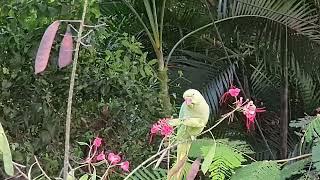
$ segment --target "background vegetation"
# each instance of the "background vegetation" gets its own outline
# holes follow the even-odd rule
[[[196,88],[202,91],[211,108],[211,119],[209,124],[214,124],[216,118],[230,109],[226,106],[219,106],[219,99],[232,83],[243,90],[243,96],[254,100],[256,105],[266,107],[267,111],[258,117],[255,131],[249,133],[245,131],[244,118],[236,115],[233,124],[223,123],[213,132],[216,137],[243,140],[249,143],[254,152],[251,156],[257,160],[272,160],[291,157],[307,153],[313,153],[313,141],[300,141],[308,130],[312,118],[304,116],[316,116],[320,100],[319,51],[319,2],[315,0],[297,1],[251,0],[197,1],[167,0],[164,10],[162,49],[167,66],[169,91],[173,112],[180,106],[182,92],[189,88]],[[90,1],[86,21],[90,25],[105,23],[109,26],[96,28],[86,39],[86,43],[92,46],[81,48],[74,95],[72,134],[72,158],[84,157],[86,150],[77,145],[75,141],[88,141],[98,135],[108,140],[105,144],[109,149],[120,151],[136,166],[157,149],[148,143],[150,124],[168,113],[159,97],[162,91],[161,83],[164,79],[159,78],[159,57],[148,36],[136,15],[139,14],[148,29],[152,29],[143,1],[128,1],[138,14],[134,14],[124,1]],[[0,121],[6,131],[11,147],[14,161],[24,164],[32,164],[34,155],[39,156],[48,174],[59,174],[62,163],[66,101],[68,94],[70,68],[59,70],[56,63],[59,47],[58,43],[54,44],[49,67],[42,76],[34,75],[34,60],[39,43],[44,31],[56,19],[79,19],[81,15],[82,3],[74,0],[28,1],[3,0],[0,10],[0,75],[1,85],[0,108]],[[318,166],[312,169],[309,160],[299,166],[310,165],[303,176],[314,176]],[[187,35],[189,36],[178,45],[173,53],[168,56],[176,43]],[[280,167],[268,164],[269,168],[276,171]],[[156,8],[161,9],[163,3],[157,3]],[[57,39],[62,39],[63,28]],[[314,125],[316,135],[319,130]],[[303,130],[292,128],[299,127]]]

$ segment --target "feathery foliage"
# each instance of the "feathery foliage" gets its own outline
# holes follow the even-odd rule
[[[261,179],[261,180],[265,179],[272,180],[279,180],[280,178],[280,171],[278,166],[276,162],[270,161],[257,161],[259,162],[254,162],[250,164],[235,171],[235,173],[231,178],[231,180],[256,180]]]
[[[320,169],[320,145],[318,142],[314,147],[313,145],[312,152],[312,159],[313,165],[319,173]]]
[[[302,159],[304,160],[300,160],[287,165],[282,169],[281,170],[280,175],[281,173],[281,178],[285,179],[288,178],[289,178],[294,175],[301,174],[305,172],[305,170],[303,170],[303,169],[308,162],[309,164],[310,160],[308,159]]]
[[[314,116],[316,117],[311,116],[307,116],[303,118],[300,118],[297,120],[291,122],[290,125],[292,127],[300,127],[303,133],[302,138],[306,140],[306,142],[312,142],[312,141],[314,137],[318,138],[320,134],[320,116]]]
[[[208,153],[212,153],[212,148],[215,144],[214,152],[211,156],[211,163],[208,170],[210,174],[210,178],[215,179],[223,179],[231,177],[231,176],[235,169],[241,166],[241,163],[246,161],[242,153],[252,153],[249,147],[244,143],[240,141],[228,141],[227,139],[217,140],[216,141],[208,139],[200,139],[193,142],[189,152],[189,157],[205,157],[205,162],[208,157]]]
[[[165,180],[167,177],[166,170],[162,169],[158,169],[154,170],[153,169],[141,168],[136,172],[128,179],[133,180]]]

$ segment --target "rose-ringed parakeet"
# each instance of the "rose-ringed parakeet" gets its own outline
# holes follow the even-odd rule
[[[191,145],[191,140],[193,140],[202,132],[206,125],[208,121],[209,115],[209,106],[199,91],[194,89],[189,89],[183,93],[184,102],[181,107],[178,119],[173,119],[168,122],[173,126],[178,126],[177,135],[177,141],[184,142],[177,145],[177,162],[181,161],[186,159]],[[182,174],[183,167],[178,167],[179,170],[175,174],[174,179],[179,180],[182,178],[181,172]]]

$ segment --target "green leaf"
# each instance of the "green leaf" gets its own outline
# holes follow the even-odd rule
[[[88,180],[89,176],[88,174],[83,174],[85,175],[81,176],[79,180]]]
[[[308,159],[302,159],[304,160],[300,160],[288,165],[287,165],[281,170],[280,174],[282,179],[290,178],[293,174],[294,175],[300,174],[304,172],[304,170],[302,170],[305,166],[306,164],[310,162],[310,160]]]
[[[314,116],[316,117],[310,116],[306,116],[306,117],[298,119],[299,120],[294,121],[291,123],[290,124],[291,127],[300,127],[304,133],[303,137],[305,138],[306,142],[312,142],[314,137],[319,137],[320,133],[320,116]]]
[[[82,146],[88,146],[90,145],[84,142],[79,142],[77,141],[78,144]]]
[[[312,159],[313,165],[319,172],[320,170],[320,143],[317,143],[316,145],[312,147]]]
[[[96,180],[97,177],[96,172],[96,168],[94,168],[93,175],[92,173],[91,180]]]
[[[214,145],[212,145],[205,157],[203,162],[201,166],[201,169],[204,174],[208,171],[209,167],[212,162],[215,155],[216,145],[215,143]]]
[[[258,161],[250,164],[235,171],[235,173],[231,178],[231,180],[255,180],[259,179],[264,180],[279,180],[280,178],[280,171],[278,166],[276,162],[270,161]]]
[[[12,176],[14,175],[14,171],[12,157],[9,145],[9,143],[4,133],[4,130],[1,124],[0,125],[0,154],[2,154],[3,161],[4,165],[5,172],[10,176]]]

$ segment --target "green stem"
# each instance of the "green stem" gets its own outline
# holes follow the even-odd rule
[[[73,93],[74,89],[75,79],[77,67],[77,61],[79,56],[79,52],[81,41],[80,43],[81,40],[83,29],[84,22],[86,14],[88,4],[88,0],[85,0],[84,3],[82,17],[79,28],[76,45],[74,57],[73,61],[72,74],[71,72],[70,83],[69,92],[67,108],[66,124],[65,131],[65,148],[64,161],[64,165],[63,176],[64,180],[67,180],[68,174],[69,161],[70,141],[71,118],[72,106]]]

